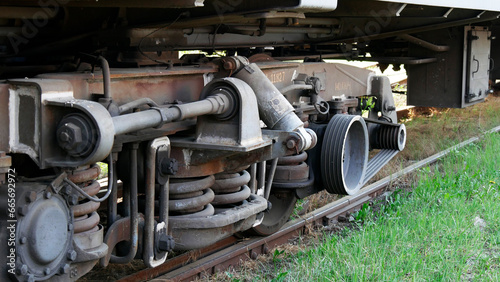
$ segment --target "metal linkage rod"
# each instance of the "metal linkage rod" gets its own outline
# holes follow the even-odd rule
[[[232,108],[231,99],[224,94],[218,93],[203,100],[199,101],[162,108],[155,108],[140,112],[122,115],[113,117],[113,122],[115,130],[115,135],[124,134],[144,129],[156,127],[168,122],[178,121],[203,115],[212,114],[221,114]]]

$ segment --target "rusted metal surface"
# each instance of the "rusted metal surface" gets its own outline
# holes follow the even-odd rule
[[[181,267],[213,253],[227,247],[233,245],[239,241],[235,236],[231,236],[205,248],[189,251],[181,255],[172,258],[168,260],[163,264],[155,268],[151,269],[145,269],[137,272],[133,274],[122,278],[117,281],[124,282],[132,282],[149,280]]]
[[[136,69],[111,69],[111,87],[113,90],[113,100],[120,105],[141,98],[150,98],[160,105],[177,100],[185,102],[198,100],[202,89],[204,85],[204,74],[215,73],[218,69],[212,65],[205,65],[202,67],[176,67],[172,69],[166,69],[165,67],[151,68],[147,68],[140,72]],[[78,99],[90,99],[90,94],[103,94],[102,72],[96,72],[94,73],[60,73],[39,75],[39,78],[68,80],[73,85],[74,97]]]
[[[97,212],[100,206],[100,203],[89,201],[91,202],[81,202],[76,204],[71,208],[74,218],[74,232],[75,234],[87,232],[92,233],[99,231],[98,225],[100,220],[100,216]],[[100,184],[95,180],[98,176],[100,172],[100,167],[95,165],[78,170],[67,172],[67,177],[73,182],[82,186],[82,189],[90,196],[94,196],[98,194],[100,190]]]
[[[94,165],[90,167],[91,168],[80,170],[76,170],[68,172],[67,175],[68,179],[75,183],[80,183],[95,179],[99,176],[100,172],[100,168],[98,165]]]

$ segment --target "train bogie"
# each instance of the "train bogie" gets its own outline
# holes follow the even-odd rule
[[[468,4],[461,0],[449,7],[427,1],[270,1],[206,1],[163,1],[55,1],[48,3],[0,1],[0,196],[2,214],[0,239],[2,262],[0,280],[77,280],[97,264],[126,263],[139,258],[150,268],[164,263],[169,251],[199,249],[237,233],[267,235],[277,232],[288,220],[296,201],[323,190],[340,195],[354,195],[406,145],[406,128],[398,123],[390,80],[368,69],[324,60],[335,58],[378,61],[381,70],[392,64],[397,69],[403,64],[409,73],[408,96],[410,103],[427,106],[464,107],[484,100],[497,73],[492,63],[499,54],[494,40],[499,7],[491,2]],[[108,168],[106,185],[97,181],[102,166]],[[179,51],[203,50],[208,52],[180,56]]]

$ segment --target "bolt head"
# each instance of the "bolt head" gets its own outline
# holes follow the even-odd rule
[[[296,147],[297,143],[295,140],[291,139],[287,141],[286,144],[286,145],[288,149],[292,149]]]
[[[27,275],[28,271],[28,269],[27,265],[23,264],[22,266],[18,267],[16,271],[18,274],[19,275]]]
[[[161,170],[163,174],[170,175],[174,175],[177,173],[178,169],[178,163],[176,159],[170,158],[166,158],[162,160],[161,166]]]
[[[27,238],[25,237],[21,237],[20,242],[21,244],[25,244],[27,242]]]
[[[68,264],[64,264],[64,265],[60,267],[59,272],[61,274],[68,274],[70,270],[70,265]]]
[[[72,190],[72,188],[68,185],[67,184],[64,188],[64,192],[69,195],[71,194]]]
[[[67,259],[71,261],[74,261],[76,259],[77,255],[76,251],[72,250],[68,252],[67,255]]]
[[[64,142],[67,142],[71,140],[71,138],[69,134],[67,133],[69,132],[61,132],[59,136],[59,139]]]
[[[225,70],[234,70],[236,67],[236,65],[234,61],[227,59],[223,61],[223,66]]]
[[[47,268],[44,269],[44,273],[45,275],[49,275],[51,273],[51,269],[47,267]]]
[[[47,190],[44,194],[44,198],[46,199],[50,199],[52,197],[52,193],[48,191]]]
[[[70,195],[68,198],[69,204],[72,205],[77,205],[78,203],[78,196],[74,195]]]
[[[37,193],[35,191],[31,191],[26,193],[26,200],[29,204],[30,203],[35,201],[37,197]]]
[[[158,244],[158,248],[162,251],[169,251],[173,249],[175,245],[175,242],[171,236],[164,234],[163,233],[160,237]]]
[[[250,259],[256,260],[258,256],[258,255],[255,251],[251,251],[250,257],[252,258]]]
[[[24,216],[28,214],[29,209],[27,205],[23,205],[19,207],[18,208],[18,213],[22,216]]]
[[[83,139],[82,136],[82,132],[79,126],[76,125],[70,122],[66,123],[59,128],[57,132],[58,139],[59,145],[63,148],[67,150],[70,150],[75,148],[80,144],[81,144]]]

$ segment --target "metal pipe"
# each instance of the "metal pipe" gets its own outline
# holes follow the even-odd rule
[[[154,141],[151,141],[147,149],[146,164],[146,188],[145,195],[146,199],[144,231],[144,245],[143,258],[147,265],[154,259],[154,226],[154,216],[155,184],[155,168],[156,154],[157,148],[154,143]]]
[[[124,134],[137,131],[143,129],[156,127],[161,125],[163,121],[162,116],[160,112],[155,110],[148,110],[139,112],[112,117],[115,130],[115,135]]]
[[[124,256],[119,257],[111,254],[110,261],[112,263],[118,263],[123,264],[131,262],[135,257],[137,253],[138,247],[138,227],[139,223],[138,206],[138,200],[137,161],[137,155],[138,143],[133,143],[130,153],[130,191],[129,195],[130,217],[130,248],[128,254]]]
[[[408,34],[402,34],[398,36],[398,37],[412,43],[435,52],[443,52],[447,51],[451,48],[450,47],[445,45],[446,46],[438,45],[434,44],[416,37],[412,36]]]
[[[248,185],[250,187],[251,191],[252,194],[256,194],[257,188],[257,181],[256,177],[257,173],[257,163],[253,163],[250,168],[250,181]]]
[[[143,259],[145,263],[148,267],[155,267],[163,263],[166,258],[166,252],[163,256],[159,257],[155,255],[155,220],[154,216],[155,198],[156,152],[160,146],[165,146],[170,147],[170,141],[166,136],[161,138],[158,138],[150,142],[147,149],[146,162],[146,203],[144,229],[144,236]],[[161,222],[157,225],[165,225],[166,223]]]
[[[158,107],[158,104],[151,99],[149,98],[141,98],[136,100],[125,104],[119,107],[119,113],[121,114],[128,111],[143,105],[148,105],[151,107]]]
[[[294,90],[309,90],[313,89],[313,86],[308,84],[292,84],[290,85],[285,87],[280,90],[280,92],[284,94]]]
[[[108,228],[112,226],[112,225],[117,219],[117,189],[113,189],[111,194],[109,198],[108,199],[108,215],[107,224]],[[115,187],[117,187],[116,180],[117,179],[116,174],[112,177],[108,177],[108,186],[111,185]],[[109,167],[110,166],[114,166],[114,164],[108,164],[108,169]]]
[[[294,34],[298,33],[319,34],[330,34],[334,33],[334,28],[326,28],[304,27],[266,27],[265,32],[268,33]],[[227,26],[230,28],[224,33],[234,33],[238,34],[259,35],[261,30],[259,26]],[[210,27],[205,27],[187,28],[183,29],[183,33],[187,35],[198,34],[212,34],[217,32],[217,27]]]
[[[258,191],[263,191],[263,196],[265,193],[265,184],[266,166],[266,161],[264,161],[257,164],[257,193],[255,194],[258,194]]]
[[[110,86],[111,82],[110,75],[110,70],[109,65],[107,61],[104,57],[100,56],[99,55],[98,59],[100,62],[102,70],[103,78],[104,98],[111,98],[111,90]]]
[[[278,162],[278,158],[276,158],[272,161],[265,188],[264,193],[265,199],[269,199],[270,194],[271,190],[272,184],[277,166]]]
[[[271,129],[289,131],[294,131],[303,125],[303,123],[294,112],[294,108],[290,103],[280,92],[255,63],[245,65],[241,70],[236,72],[233,76],[246,82],[254,91],[258,102],[260,118]]]
[[[169,203],[169,194],[170,192],[169,177],[168,177],[165,183],[166,184],[161,185],[160,194],[160,199],[159,208],[160,208],[159,215],[159,222],[164,222],[165,224],[165,229],[168,230],[168,223]],[[168,156],[170,156],[170,147],[168,147]]]
[[[228,97],[224,94],[216,94],[203,100],[190,103],[170,106],[172,107],[159,108],[133,113],[113,117],[113,121],[115,129],[115,135],[123,134],[149,128],[157,127],[167,122],[178,121],[203,115],[212,114],[221,114],[227,111],[233,106]]]
[[[230,57],[225,60],[232,60],[238,68],[233,76],[242,80],[248,84],[256,94],[258,105],[260,118],[268,127],[273,130],[294,131],[299,134],[301,140],[299,150],[302,151],[312,148],[312,140],[316,138],[315,133],[311,131],[307,133],[304,129],[304,124],[294,112],[295,110],[288,100],[282,94],[267,77],[258,66],[254,63],[249,64],[247,58],[237,57]]]

